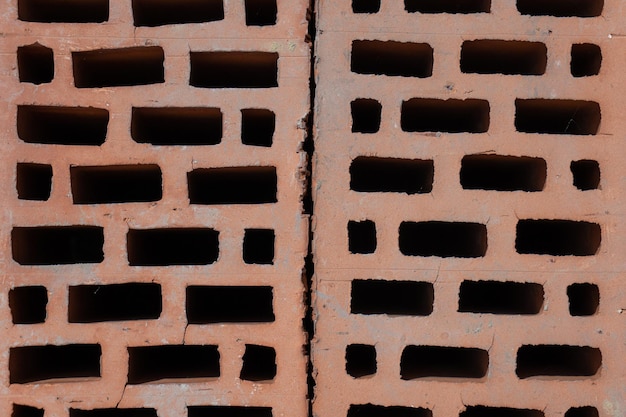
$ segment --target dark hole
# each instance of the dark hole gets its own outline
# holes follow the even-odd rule
[[[347,415],[347,417],[432,417],[432,411],[428,409],[402,406],[387,406],[375,405],[371,404],[366,404],[350,405]]]
[[[274,348],[266,346],[247,344],[242,360],[243,364],[240,375],[240,379],[244,380],[255,381],[272,380],[276,375],[277,370],[276,361],[276,353]]]
[[[593,190],[599,188],[601,174],[599,164],[596,160],[579,160],[577,161],[571,161],[570,168],[573,175],[573,184],[577,189],[585,191],[586,190]]]
[[[100,367],[101,347],[97,344],[73,344],[58,346],[53,345],[37,346],[23,346],[10,348],[9,362],[10,382],[20,384],[53,379],[100,377]]]
[[[149,108],[132,108],[131,136],[137,143],[147,143],[159,146],[192,145],[215,145],[221,142],[223,130],[222,125],[223,116],[221,110],[217,108],[187,107],[177,107]]]
[[[354,279],[351,284],[351,303],[350,308],[352,314],[376,314],[422,316],[430,315],[433,311],[434,295],[434,289],[432,283],[424,282],[378,280],[371,279],[363,280]]]
[[[74,204],[100,204],[159,201],[162,196],[162,177],[161,170],[158,165],[119,165],[115,166],[70,166],[71,189]]]
[[[411,345],[404,348],[401,357],[400,371],[402,380],[407,380],[425,377],[475,378],[481,378],[485,376],[488,370],[489,360],[488,352],[484,350],[476,348],[454,347],[426,346],[415,346]]]
[[[362,156],[354,159],[350,166],[350,190],[362,192],[394,192],[410,194],[428,193],[432,191],[434,172],[434,165],[432,160],[368,157]]]
[[[47,289],[42,286],[26,286],[13,288],[9,292],[9,305],[12,317],[13,324],[32,324],[45,322],[46,316],[46,309],[48,301]]]
[[[273,288],[268,286],[189,286],[186,290],[186,309],[188,324],[202,324],[232,322],[273,322],[275,318],[273,310]]]
[[[603,10],[604,0],[553,0],[549,1],[543,0],[517,0],[517,8],[520,13],[526,15],[543,15],[559,17],[589,17],[600,16]]]
[[[249,166],[246,167],[204,168],[196,169],[187,173],[189,196],[191,204],[254,204],[273,203],[277,202],[277,176],[275,167]]]
[[[477,155],[465,155],[462,160],[460,174],[460,181],[463,189],[477,189],[503,191],[525,191],[529,192],[542,191],[545,185],[547,170],[546,161],[542,158],[489,155],[481,154]]]
[[[209,228],[159,228],[161,229],[129,230],[127,237],[128,260],[131,266],[159,266],[182,265],[206,265],[214,263],[219,257],[219,232]]]
[[[506,407],[494,407],[477,405],[479,406],[468,406],[465,411],[460,413],[458,417],[544,417],[544,413],[540,410],[528,409],[521,409]]]
[[[402,254],[409,256],[430,256],[445,257],[472,258],[485,256],[487,248],[487,229],[485,225],[476,223],[430,221],[425,222],[402,222],[399,229],[399,247]]]
[[[241,109],[242,121],[242,128],[241,135],[242,143],[246,145],[271,147],[273,143],[273,138],[275,130],[276,120],[275,112],[265,109],[250,109]]]
[[[599,417],[599,413],[597,408],[592,406],[584,406],[580,407],[572,407],[565,413],[565,417]]]
[[[487,132],[490,122],[490,106],[488,101],[476,99],[467,99],[463,100],[453,99],[444,100],[438,99],[415,98],[402,102],[401,115],[401,127],[403,131],[414,132],[481,133]]]
[[[70,145],[102,145],[106,138],[109,119],[109,112],[104,109],[85,107],[65,107],[49,106],[19,105],[17,111],[17,130],[19,138],[25,142],[32,143]]]
[[[277,4],[276,0],[245,0],[245,8],[246,26],[262,26],[275,25],[277,21]]]
[[[267,407],[236,406],[188,406],[188,417],[272,417],[272,407]]]
[[[69,413],[69,417],[157,417],[157,413],[155,409],[149,408],[107,408],[87,410],[83,410],[70,408]]]
[[[602,356],[601,351],[597,348],[585,346],[555,345],[523,345],[517,350],[516,371],[517,376],[521,379],[537,376],[592,376],[597,373],[602,363]]]
[[[598,131],[601,119],[601,113],[599,104],[591,101],[547,99],[515,99],[516,106],[515,125],[517,131],[527,133],[582,135],[595,135]]]
[[[103,248],[104,240],[103,228],[95,226],[43,226],[39,227],[14,227],[11,234],[11,239],[13,259],[21,265],[50,265],[92,263],[101,263],[104,258]]]
[[[476,40],[462,42],[460,66],[463,73],[495,74],[520,75],[541,75],[545,73],[547,62],[547,49],[544,43],[538,42],[497,40]]]
[[[17,404],[13,404],[13,408],[12,412],[11,417],[44,417],[44,409],[40,409],[35,407]]]
[[[216,21],[224,19],[224,11],[223,0],[132,0],[132,7],[134,22],[134,26],[147,26],[151,27],[174,24],[198,23]]]
[[[374,133],[378,132],[380,128],[382,108],[381,104],[376,100],[372,99],[360,98],[351,102],[352,126],[352,132],[365,133]]]
[[[466,280],[461,283],[459,297],[458,312],[502,314],[518,314],[523,315],[538,314],[543,306],[544,296],[544,290],[542,284],[530,283],[487,281],[470,281]]]
[[[489,13],[491,8],[491,0],[404,0],[405,10],[409,12],[430,13],[470,14],[471,13]]]
[[[360,254],[365,254],[374,253],[377,247],[376,226],[374,222],[370,220],[365,220],[361,221],[348,221],[348,248],[351,253]]]
[[[586,44],[573,44],[571,50],[571,63],[570,61],[571,74],[575,77],[581,77],[598,75],[600,71],[602,60],[602,54],[601,49],[598,45],[585,43]]]
[[[266,52],[234,51],[227,51],[223,52],[190,52],[191,63],[190,84],[195,87],[212,88],[265,88],[278,87],[278,53]]]
[[[54,67],[53,50],[38,43],[33,43],[35,44],[18,47],[17,52],[18,69],[20,82],[27,82],[35,84],[50,83],[54,77]]]
[[[362,344],[351,344],[346,347],[345,357],[346,363],[346,372],[352,377],[357,378],[375,374],[377,370],[377,355],[375,346]]]
[[[601,242],[601,228],[598,224],[580,221],[560,220],[518,220],[515,247],[519,254],[537,254],[561,256],[573,255],[578,256],[590,256],[596,254]]]
[[[569,301],[569,311],[572,316],[590,316],[595,314],[599,306],[600,298],[599,289],[597,285],[589,283],[575,283],[567,286],[567,293]]]
[[[162,310],[161,285],[153,283],[127,283],[123,284],[69,286],[68,319],[69,323],[87,323],[113,321],[158,319]]]
[[[109,20],[109,0],[18,0],[18,19],[24,21],[50,23],[100,23]]]
[[[45,201],[49,199],[51,193],[52,183],[52,174],[53,176],[52,166],[47,164],[25,163],[18,163],[16,169],[16,187],[19,199]]]
[[[353,13],[376,13],[380,11],[381,0],[352,0],[352,7]]]
[[[351,61],[351,69],[353,73],[426,78],[432,76],[433,60],[433,48],[425,43],[406,43],[394,41],[364,40],[354,40],[352,44]]]
[[[243,243],[243,259],[246,264],[273,264],[274,260],[275,242],[275,233],[273,229],[245,229]]]
[[[164,83],[164,50],[158,46],[142,46],[114,49],[104,49],[72,53],[73,70],[75,86],[79,88],[131,86]]]
[[[220,356],[217,345],[164,345],[157,346],[128,347],[129,362],[128,379],[128,384],[139,384],[166,379],[178,379],[211,378],[220,376]]]

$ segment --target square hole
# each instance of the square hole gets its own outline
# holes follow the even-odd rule
[[[13,288],[9,292],[9,305],[11,312],[13,324],[33,324],[45,322],[46,316],[46,309],[48,300],[47,289],[42,286],[26,286]]]
[[[26,200],[32,200],[45,201],[49,199],[51,193],[52,181],[52,165],[31,163],[18,163],[16,171],[16,187],[19,199]]]
[[[350,253],[359,254],[365,254],[374,253],[377,247],[376,228],[375,223],[370,220],[366,220],[362,221],[348,221],[348,244]]]
[[[601,49],[598,45],[586,43],[582,44],[573,44],[571,50],[571,63],[570,61],[571,74],[575,77],[581,77],[598,75],[601,67],[602,59],[602,54]]]
[[[594,160],[580,160],[576,161],[571,161],[570,168],[573,175],[573,185],[580,190],[584,191],[598,189],[600,181],[600,172],[599,163]]]
[[[264,26],[275,25],[277,21],[277,5],[276,0],[245,0],[246,26]]]
[[[242,119],[242,130],[241,135],[242,143],[246,145],[256,146],[271,147],[273,142],[273,138],[275,130],[276,120],[275,113],[266,109],[250,109],[241,109]]]
[[[354,378],[358,378],[369,375],[375,374],[377,370],[377,358],[375,346],[362,344],[351,344],[346,347],[346,352],[345,356],[346,364],[346,372]]]
[[[569,311],[571,316],[590,316],[595,314],[599,306],[600,297],[598,285],[588,283],[575,283],[567,286],[567,293],[569,300]]]
[[[276,375],[277,370],[275,349],[271,347],[251,344],[246,344],[245,352],[242,359],[243,363],[239,379],[251,381],[257,381],[272,380]]]
[[[365,133],[374,133],[378,132],[380,128],[382,108],[381,104],[376,100],[372,99],[360,98],[351,102],[352,126],[352,132]]]
[[[275,234],[273,229],[246,229],[244,233],[243,248],[243,259],[246,264],[273,264],[274,260],[274,256]]]
[[[50,83],[54,77],[54,62],[52,49],[38,43],[33,43],[35,44],[18,47],[17,52],[18,70],[20,82],[27,82],[35,84]]]
[[[375,13],[379,12],[381,4],[381,0],[352,0],[352,7],[353,13]]]

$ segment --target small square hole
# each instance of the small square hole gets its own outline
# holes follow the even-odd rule
[[[365,133],[374,133],[378,132],[380,128],[382,108],[381,104],[377,100],[371,99],[360,98],[351,102],[352,126],[352,132]]]
[[[571,69],[571,74],[575,77],[581,77],[598,75],[601,67],[602,59],[602,54],[601,49],[598,45],[585,43],[583,44],[573,44],[571,50],[571,61],[570,65]]]
[[[19,199],[26,200],[32,200],[45,201],[49,199],[51,193],[52,181],[52,169],[51,165],[30,163],[18,163],[16,171],[17,176],[16,181],[16,187]]]
[[[381,2],[380,0],[352,0],[352,7],[353,13],[375,13],[379,12],[380,8]]]
[[[569,300],[569,311],[571,316],[590,316],[595,314],[599,306],[600,297],[598,285],[589,283],[577,283],[567,286],[567,293]]]
[[[241,380],[255,381],[272,380],[276,375],[277,370],[275,349],[271,347],[258,345],[246,344],[245,352],[242,359],[243,363],[240,375]]]
[[[345,356],[346,364],[346,372],[353,377],[356,378],[375,374],[377,370],[377,355],[375,346],[362,344],[351,344],[346,347],[346,352]]]
[[[277,5],[276,0],[245,0],[246,26],[264,26],[275,25],[277,21]]]
[[[374,222],[370,220],[366,220],[362,221],[349,221],[348,226],[348,244],[350,252],[356,254],[365,254],[374,253],[377,246],[376,227]]]
[[[275,113],[266,109],[254,109],[241,109],[242,119],[242,130],[241,135],[242,143],[246,145],[269,147],[272,146],[275,129],[276,121]]]
[[[245,263],[250,264],[273,264],[274,260],[274,256],[275,234],[273,229],[246,229],[244,234],[243,247],[243,258]]]
[[[9,305],[11,312],[13,324],[30,324],[43,323],[46,318],[46,310],[48,299],[47,291],[45,287],[41,286],[26,286],[13,288],[9,292]]]
[[[20,82],[27,82],[35,84],[50,83],[54,77],[54,67],[53,50],[38,43],[33,43],[35,44],[18,47],[17,52],[18,70]]]
[[[577,161],[572,161],[570,167],[573,177],[573,185],[580,190],[584,191],[598,189],[600,182],[600,172],[599,163],[594,160],[581,160]]]

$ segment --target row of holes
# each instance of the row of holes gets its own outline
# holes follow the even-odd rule
[[[209,406],[188,406],[188,417],[273,417],[272,408],[268,407],[242,406],[220,406],[213,405]],[[69,408],[69,417],[158,417],[156,409],[150,408],[119,408],[107,408],[86,410]],[[13,404],[12,417],[44,417],[44,409],[20,404]],[[595,417],[593,416],[565,416],[568,417]]]
[[[381,416],[390,417],[433,417],[433,413],[430,409],[418,407],[398,406],[385,406],[369,404],[351,404],[346,417],[377,417]],[[465,410],[459,413],[459,417],[545,417],[544,412],[540,410],[476,405],[477,406],[467,406]],[[584,406],[582,407],[573,407],[564,413],[564,417],[600,417],[597,408],[590,406]]]
[[[427,316],[433,313],[434,297],[434,287],[432,283],[424,282],[371,279],[364,280],[356,279],[351,282],[350,313],[366,315],[381,314],[395,316]],[[458,312],[485,314],[510,315],[532,315],[541,313],[544,303],[544,290],[542,284],[505,281],[474,281],[464,280],[460,285],[458,297]],[[586,283],[575,283],[569,285],[566,290],[569,301],[569,313],[573,316],[591,316],[597,312],[600,300],[599,288],[596,284]]]
[[[605,0],[582,0],[578,1],[564,0],[543,1],[539,0],[517,0],[516,4],[518,12],[523,15],[565,17],[595,17],[601,15]],[[410,13],[438,14],[442,13],[457,14],[490,13],[492,0],[467,0],[463,1],[453,0],[404,0],[404,9]],[[352,12],[357,13],[378,13],[381,5],[381,0],[352,0]]]
[[[478,133],[486,133],[490,125],[490,102],[480,99],[451,99],[413,98],[402,102],[400,126],[403,131],[408,132]],[[579,100],[557,99],[515,99],[516,109],[514,123],[517,132],[539,134],[596,135],[599,129],[601,118],[600,105],[596,102]],[[375,133],[379,131],[382,117],[382,105],[375,99],[359,98],[351,101],[352,132],[361,133]]]
[[[399,248],[402,254],[407,256],[472,258],[485,256],[487,249],[487,226],[479,223],[434,221],[415,222],[403,221],[399,228]],[[526,219],[517,221],[515,247],[517,253],[562,256],[591,256],[597,254],[601,241],[601,228],[599,224],[582,221],[542,219]],[[376,226],[372,220],[348,221],[348,250],[354,254],[370,254],[375,252],[377,247]]]
[[[122,284],[70,286],[68,292],[68,323],[91,323],[158,319],[162,311],[162,300],[161,285],[153,283],[126,283]],[[186,301],[185,306],[187,322],[191,324],[274,322],[275,318],[273,310],[273,288],[268,286],[187,286],[186,291]],[[42,286],[15,287],[9,291],[9,306],[14,324],[33,324],[45,322],[48,299],[47,289]]]
[[[489,368],[489,353],[484,349],[461,347],[423,346],[410,345],[404,348],[401,356],[400,375],[403,380],[434,377],[451,378],[482,378],[486,376]],[[602,355],[600,349],[586,346],[552,345],[523,345],[517,350],[516,375],[521,379],[540,376],[555,376],[576,377],[597,375],[602,363]],[[375,374],[377,370],[376,346],[361,344],[353,344],[346,347],[346,372],[353,377],[358,378]]]
[[[460,182],[463,189],[474,189],[504,191],[522,191],[531,192],[542,191],[546,182],[547,168],[546,162],[543,158],[477,154],[464,156],[461,161]],[[432,160],[373,157],[361,157],[354,158],[350,166],[350,189],[359,192],[391,192],[411,194],[430,193],[433,187],[434,175],[434,165]],[[600,170],[598,162],[593,160],[571,161],[570,168],[573,175],[573,185],[582,190],[598,189],[600,182]]]
[[[144,46],[76,52],[72,52],[74,83],[77,88],[88,88],[132,86],[164,83],[164,50],[158,46]],[[191,86],[205,88],[269,88],[278,86],[278,53],[268,52],[236,51],[224,51],[222,52],[190,52],[191,69],[189,82]],[[53,50],[37,43],[17,48],[19,81],[39,84],[51,82],[54,77]]]
[[[66,345],[23,346],[10,348],[9,361],[10,384],[22,384],[41,381],[74,378],[97,378],[101,376],[101,356],[102,350],[100,344],[76,344]],[[128,347],[128,384],[138,384],[173,379],[216,378],[220,376],[220,354],[216,345],[164,345],[162,346]],[[276,353],[274,348],[260,345],[246,344],[240,376],[241,380],[258,381],[273,380],[276,375]]]
[[[101,263],[104,259],[103,247],[104,243],[103,227],[95,226],[42,226],[38,227],[14,227],[11,236],[13,259],[21,265],[54,265],[88,263]],[[128,263],[133,266],[209,265],[217,261],[219,256],[219,232],[209,228],[162,228],[158,229],[130,229],[127,235]],[[275,253],[275,232],[271,229],[245,229],[243,241],[243,261],[247,264],[273,265]]]
[[[223,114],[219,108],[205,107],[155,107],[151,108],[132,108],[130,133],[133,140],[138,143],[146,143],[159,146],[215,145],[221,143],[223,131]],[[27,143],[70,145],[85,145],[100,146],[106,141],[109,119],[109,110],[87,107],[74,107],[19,105],[17,109],[17,132],[20,139]],[[241,109],[241,140],[244,145],[272,147],[277,115],[271,110],[259,108]]]
[[[160,201],[162,197],[162,174],[159,165],[137,165],[91,166],[70,166],[70,175],[72,196],[74,204],[104,204]],[[188,191],[191,204],[260,204],[277,202],[277,182],[276,169],[272,167],[251,167],[200,168],[187,173]],[[19,199],[45,201],[50,198],[52,186],[52,167],[46,164],[18,163],[17,168],[16,188]]]
[[[222,0],[132,0],[132,10],[134,22],[134,26],[146,26],[151,27],[175,24],[200,23],[224,20],[224,5]],[[23,21],[47,23],[101,23],[109,20],[109,0],[74,1],[56,0],[18,0],[18,19]],[[275,25],[277,20],[277,0],[244,0],[246,26],[262,26]]]
[[[460,68],[462,73],[519,75],[544,75],[547,65],[547,46],[540,42],[505,40],[482,39],[480,40],[464,41],[461,47]],[[352,44],[351,63],[351,72],[365,74],[425,78],[433,75],[433,49],[429,44],[423,43],[371,40],[354,40]],[[593,76],[599,74],[602,61],[602,55],[600,47],[594,44],[572,44],[570,66],[571,74],[575,77]]]

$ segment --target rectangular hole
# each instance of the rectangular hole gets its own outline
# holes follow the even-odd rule
[[[369,14],[378,13],[380,9],[381,0],[352,0],[352,9],[353,13],[365,13]]]
[[[365,280],[354,279],[351,284],[351,301],[350,308],[352,314],[375,314],[421,316],[426,316],[432,314],[434,299],[434,289],[432,283],[424,282],[378,280],[373,279]]]
[[[476,189],[502,191],[520,191],[533,192],[542,191],[545,184],[547,172],[547,165],[545,159],[523,156],[521,157],[496,155],[476,154],[478,155],[467,155],[462,158],[460,174],[460,183],[464,189]]]
[[[501,314],[528,315],[538,314],[541,310],[544,300],[544,290],[541,284],[533,283],[486,281],[474,281],[464,280],[460,286],[458,312]]]
[[[406,43],[394,41],[364,40],[354,40],[352,44],[351,61],[351,71],[360,74],[369,74],[393,76],[426,78],[432,76],[433,62],[433,49],[428,43]]]
[[[518,221],[516,229],[516,239],[515,243],[516,251],[521,254],[535,254],[561,256],[591,256],[596,254],[601,244],[601,228],[599,224],[581,221],[561,220],[528,219]]]
[[[68,309],[68,322],[73,323],[89,323],[114,321],[159,319],[162,309],[161,285],[153,283],[125,283],[123,284],[97,285],[82,285],[69,287]]]
[[[547,49],[545,44],[541,42],[515,41],[483,39],[484,40],[464,41],[461,47],[461,56],[460,65],[462,73],[521,75],[541,75],[545,73],[547,62]]]
[[[544,417],[544,412],[539,410],[529,409],[522,409],[506,407],[496,407],[479,405],[477,406],[469,406],[459,414],[459,417]]]
[[[158,346],[128,347],[129,362],[128,375],[128,384],[139,384],[163,380],[176,379],[202,379],[220,377],[220,354],[216,345],[164,345]]]
[[[189,197],[191,204],[203,204],[207,205],[220,204],[254,204],[273,203],[277,202],[277,176],[275,167],[267,166],[250,166],[246,167],[202,168],[187,172]]]
[[[18,163],[16,167],[16,186],[18,198],[24,200],[45,201],[49,199],[52,188],[52,177],[53,175],[52,166],[47,164],[25,163]]]
[[[221,406],[213,405],[211,406],[188,406],[188,417],[272,417],[272,407],[235,406]]]
[[[524,15],[535,15],[561,17],[590,17],[601,16],[604,4],[604,0],[549,0],[517,0],[517,8],[520,13]]]
[[[350,189],[359,192],[392,192],[412,194],[428,193],[432,191],[434,172],[434,162],[430,160],[370,157],[361,156],[354,159],[350,166]]]
[[[101,166],[70,166],[71,189],[74,204],[103,204],[159,201],[162,197],[162,175],[159,165],[123,165]]]
[[[484,13],[490,13],[491,5],[491,0],[466,0],[462,1],[454,0],[404,0],[405,10],[411,13],[418,12],[428,14],[442,13],[457,14]]]
[[[273,322],[275,318],[273,308],[273,288],[269,286],[188,286],[186,290],[186,311],[188,323],[192,324],[261,322]]]
[[[277,0],[245,0],[245,18],[247,26],[266,26],[275,25],[277,21]]]
[[[44,409],[42,409],[31,406],[17,404],[13,404],[11,417],[44,417]]]
[[[69,417],[158,417],[156,410],[151,408],[106,408],[85,410],[70,408],[69,413]]]
[[[567,410],[564,417],[599,417],[599,413],[597,408],[592,406],[584,406],[580,407],[572,407]]]
[[[487,372],[489,363],[489,356],[486,350],[476,348],[456,347],[424,346],[419,346],[409,345],[402,352],[400,368],[401,378],[405,380],[428,377],[465,378],[481,378],[485,376]]]
[[[482,133],[487,132],[490,122],[490,106],[488,101],[477,99],[450,99],[444,100],[438,99],[414,98],[403,102],[401,109],[401,127],[404,132],[434,132],[457,133]]]
[[[18,0],[18,16],[19,20],[31,22],[52,23],[99,23],[106,22],[109,18],[109,0]]]
[[[523,345],[517,350],[516,369],[516,374],[521,379],[538,376],[591,376],[596,375],[600,368],[602,363],[602,355],[600,349],[587,346],[555,345]]]
[[[32,382],[59,379],[100,377],[101,346],[97,344],[72,344],[68,345],[23,346],[10,348],[9,363],[10,383],[24,384]]]
[[[469,258],[484,257],[487,249],[487,229],[485,225],[477,223],[432,221],[420,222],[405,222],[401,223],[399,230],[399,245],[401,253],[407,256],[427,256]]]
[[[132,8],[134,23],[135,26],[144,26],[153,27],[165,25],[178,24],[199,23],[224,20],[224,11],[223,0],[132,0]]]
[[[350,405],[347,415],[347,417],[432,417],[433,412],[429,409],[418,407],[396,406],[385,406],[368,403],[369,404],[354,404]]]
[[[42,286],[25,286],[13,288],[9,292],[9,306],[11,311],[12,321],[15,324],[33,324],[45,322],[47,314],[46,310],[48,301],[48,296],[47,289]]]
[[[357,98],[351,102],[352,127],[350,131],[357,133],[362,133],[371,134],[379,131],[382,117],[382,106],[380,102],[374,99],[362,98]]]
[[[14,227],[11,233],[11,240],[13,259],[21,265],[54,265],[88,263],[101,263],[104,258],[103,248],[104,240],[103,228],[95,226],[42,226],[38,227]]]
[[[70,145],[93,145],[98,146],[103,144],[106,138],[109,119],[109,112],[104,109],[85,107],[72,107],[25,105],[19,105],[17,109],[17,132],[20,139],[27,143]]]
[[[77,52],[72,52],[74,82],[77,88],[88,88],[145,85],[159,83],[164,83],[164,50],[159,46],[142,46],[140,47],[132,47],[112,49],[105,49]]]
[[[21,46],[17,48],[17,58],[19,78],[20,82],[28,82],[38,85],[44,83],[50,83],[54,77],[54,63],[53,50],[36,42],[34,44]]]
[[[266,109],[249,108],[241,110],[242,119],[241,134],[242,143],[246,145],[257,146],[271,147],[273,143],[273,138],[275,131],[276,121],[276,117],[273,111]]]
[[[601,120],[601,111],[598,102],[577,100],[543,99],[515,99],[516,108],[515,125],[517,131],[525,133],[583,135],[597,135]]]
[[[244,229],[243,248],[243,259],[246,264],[261,264],[270,265],[274,263],[275,249],[275,233],[273,229]]]
[[[132,108],[131,133],[133,140],[139,143],[147,143],[158,146],[207,145],[215,145],[220,143],[223,135],[223,114],[219,108],[201,107],[173,107],[153,108]]]
[[[190,80],[190,86],[205,88],[265,88],[278,87],[278,53],[270,52],[232,51],[222,52],[190,52],[191,67]]]
[[[132,229],[128,231],[127,240],[128,261],[131,266],[160,266],[183,265],[208,265],[217,261],[219,254],[219,232],[209,228],[160,228],[142,230]]]

